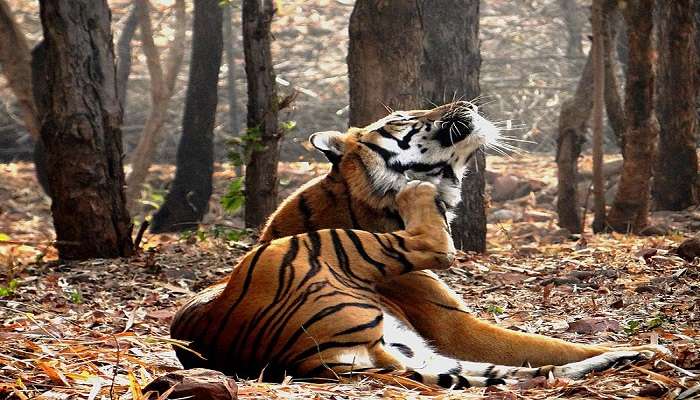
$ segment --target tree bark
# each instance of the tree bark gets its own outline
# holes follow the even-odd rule
[[[416,3],[404,1],[387,1],[357,0],[349,22],[349,45],[347,58],[349,81],[349,122],[351,126],[363,127],[387,115],[387,109],[405,110],[418,108],[421,104],[420,75],[421,64],[423,60],[423,28]],[[446,97],[454,94],[445,92],[440,94],[436,99],[444,101]],[[429,11],[437,11],[438,7],[432,6]]]
[[[259,228],[275,209],[277,204],[278,182],[277,171],[281,133],[278,126],[278,113],[279,103],[275,81],[270,44],[271,38],[271,24],[275,9],[274,0],[243,0],[243,34],[248,96],[247,135],[256,137],[256,142],[251,143],[253,150],[246,167],[246,181],[245,226],[251,228]]]
[[[557,208],[560,226],[567,229],[573,233],[581,233],[582,229],[576,185],[578,174],[577,162],[580,155],[582,145],[585,141],[585,135],[592,108],[593,88],[592,82],[593,74],[592,54],[589,55],[582,72],[574,97],[563,102],[559,119],[559,134],[557,138],[557,151],[556,155],[558,187]]]
[[[190,70],[182,126],[183,133],[178,146],[176,162],[177,166],[175,178],[163,204],[151,221],[151,231],[156,233],[188,230],[196,227],[208,210],[208,204],[212,189],[213,159],[213,135],[218,99],[218,78],[223,48],[222,25],[222,10],[217,0],[195,0]]]
[[[133,252],[131,233],[132,227],[126,206],[123,189],[122,148],[120,127],[122,115],[117,96],[114,58],[110,25],[110,12],[106,1],[84,0],[41,0],[40,4],[41,18],[46,44],[47,83],[49,108],[41,130],[41,135],[47,150],[47,160],[50,190],[52,194],[52,211],[57,238],[56,246],[62,259],[80,259],[128,256]]]
[[[137,146],[130,157],[132,170],[127,179],[127,198],[130,210],[134,210],[134,203],[139,198],[140,192],[154,158],[157,149],[163,138],[162,129],[166,119],[169,102],[173,94],[177,77],[183,62],[186,28],[185,15],[185,0],[179,0],[175,1],[175,13],[176,17],[175,38],[170,45],[167,63],[164,70],[161,64],[159,52],[153,40],[153,35],[149,12],[150,6],[147,0],[136,0],[136,7],[139,21],[143,51],[146,56],[147,65],[151,81],[151,109]]]
[[[580,59],[584,56],[582,43],[581,39],[582,33],[583,22],[579,8],[576,0],[558,0],[567,31],[567,44],[566,55],[570,60],[569,67],[571,71],[572,75],[578,73],[581,67],[581,63]]]
[[[609,123],[615,137],[615,141],[622,151],[624,147],[625,116],[619,91],[619,86],[615,70],[616,64],[615,49],[618,33],[618,28],[622,22],[618,5],[617,0],[608,0],[604,2],[603,11],[603,18],[604,26],[603,37],[605,80],[604,98],[605,102],[605,108]]]
[[[692,0],[676,0],[659,7],[660,13],[658,35],[659,40],[657,113],[661,129],[659,133],[658,151],[654,167],[653,194],[656,208],[667,210],[682,210],[698,202],[696,183],[697,177],[696,128],[697,124],[696,101],[698,93],[697,71],[698,67],[694,41],[696,33]]]
[[[117,91],[119,100],[123,111],[126,112],[126,103],[128,82],[132,63],[132,49],[131,42],[138,26],[138,19],[137,8],[135,5],[130,11],[123,26],[121,34],[117,42]]]
[[[240,116],[240,111],[238,107],[238,98],[236,85],[235,60],[236,35],[234,31],[232,20],[231,4],[224,7],[223,23],[224,37],[224,50],[227,67],[227,73],[226,77],[229,112],[229,131],[235,135],[239,133],[239,129],[241,125]]]
[[[594,217],[592,228],[595,233],[602,232],[606,228],[605,190],[603,172],[603,117],[605,82],[604,41],[605,33],[603,7],[603,0],[593,0],[592,9],[592,23],[593,43],[592,47],[593,79],[593,103],[592,107],[593,147],[593,179]]]
[[[435,7],[432,0],[421,0],[417,2],[418,8],[419,25],[422,29],[422,57],[420,61],[419,80],[419,96],[414,103],[430,109],[431,104],[445,103],[447,96],[471,100],[479,96],[479,74],[481,62],[478,34],[479,30],[479,0],[446,0],[441,3],[441,7]],[[486,217],[484,200],[485,182],[485,157],[483,151],[479,151],[463,178],[461,193],[462,201],[455,210],[456,216],[451,225],[453,239],[458,249],[482,252],[486,251]]]
[[[658,122],[654,113],[654,99],[655,83],[654,60],[655,56],[652,38],[653,32],[653,17],[651,11],[654,6],[654,0],[628,0],[625,12],[629,48],[625,102],[625,113],[627,120],[627,126],[625,132],[625,156],[618,190],[608,217],[608,223],[611,228],[619,232],[640,232],[648,223],[650,192],[650,181],[655,143],[659,129]]]
[[[32,94],[31,79],[31,54],[25,36],[20,30],[14,19],[11,9],[5,0],[0,0],[0,65],[9,85],[19,104],[25,126],[32,138],[38,141],[40,132],[40,121],[38,117]]]

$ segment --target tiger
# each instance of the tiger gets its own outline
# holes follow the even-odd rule
[[[516,367],[454,359],[438,353],[382,301],[376,285],[425,269],[446,269],[453,263],[456,251],[450,236],[445,204],[436,186],[429,182],[413,180],[407,183],[395,196],[397,211],[404,228],[390,233],[377,233],[354,229],[324,229],[288,236],[261,244],[245,255],[234,268],[228,281],[212,286],[195,296],[178,311],[171,325],[171,338],[190,341],[190,350],[176,348],[177,355],[185,368],[205,367],[247,379],[283,380],[285,376],[316,379],[336,379],[342,376],[356,376],[368,371],[402,375],[423,383],[454,389],[510,383],[538,376],[578,378],[589,372],[606,368],[616,363],[639,358],[641,353],[634,351],[621,351],[606,353],[581,361],[559,366]]]
[[[311,134],[310,143],[327,157],[331,164],[330,172],[308,182],[283,201],[262,229],[259,242],[266,243],[274,239],[320,229],[360,229],[372,232],[390,232],[404,228],[397,211],[396,195],[408,179],[417,179],[434,183],[448,210],[448,219],[460,200],[461,182],[476,151],[484,147],[500,147],[502,140],[498,126],[480,114],[478,106],[472,102],[458,101],[426,110],[396,111],[363,128],[351,128],[345,133],[328,131]],[[595,345],[576,344],[539,335],[518,332],[493,325],[474,317],[460,296],[456,294],[431,270],[421,270],[402,275],[378,284],[377,288],[382,304],[442,354],[457,359],[517,366],[524,365],[560,365],[583,360],[618,348]],[[652,346],[626,347],[630,351],[664,351],[662,347]]]
[[[498,140],[499,130],[469,102],[456,102],[429,110],[397,111],[367,127],[350,129],[347,133],[323,132],[312,135],[309,141],[331,161],[331,172],[308,183],[285,200],[263,228],[258,246],[235,267],[229,279],[200,292],[179,310],[171,325],[171,337],[191,343],[193,352],[175,349],[184,367],[208,367],[246,377],[264,376],[277,379],[286,373],[298,377],[326,377],[375,368],[409,372],[412,379],[452,388],[500,383],[543,374],[573,377],[663,350],[655,346],[618,348],[570,343],[557,339],[500,328],[471,316],[464,302],[429,269],[445,269],[455,249],[447,232],[450,212],[458,203],[461,180],[473,152]],[[440,216],[411,217],[415,212],[438,209]],[[373,278],[358,271],[377,269],[380,264],[384,273]],[[450,257],[435,257],[424,265],[422,256],[444,253]],[[427,184],[435,194],[429,201]],[[425,185],[408,184],[416,179]]]

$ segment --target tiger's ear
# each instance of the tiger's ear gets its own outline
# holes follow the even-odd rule
[[[309,139],[310,143],[317,149],[324,153],[324,154],[331,163],[336,164],[340,161],[344,152],[345,146],[342,133],[337,131],[324,131],[322,132],[317,132],[311,135]]]

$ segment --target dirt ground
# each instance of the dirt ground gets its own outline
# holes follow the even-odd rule
[[[514,182],[516,198],[491,202],[489,213],[488,255],[462,254],[453,268],[440,274],[464,298],[477,316],[511,329],[540,333],[577,342],[623,344],[659,343],[671,350],[671,354],[651,361],[594,374],[583,380],[535,379],[518,385],[459,391],[437,390],[402,379],[371,377],[355,383],[309,384],[288,380],[279,385],[239,380],[239,398],[310,398],[333,399],[362,398],[497,398],[501,399],[594,398],[690,398],[699,393],[700,355],[700,270],[697,259],[689,262],[675,255],[673,250],[699,227],[700,211],[693,209],[678,213],[654,213],[654,223],[666,234],[642,237],[614,234],[573,236],[557,227],[553,203],[555,171],[551,157],[533,156],[517,159],[489,158],[489,178],[493,195],[503,195],[503,181]],[[49,201],[35,182],[31,163],[0,164],[0,399],[47,398],[144,399],[141,388],[153,378],[179,368],[168,334],[168,323],[179,306],[188,296],[229,273],[237,258],[251,246],[251,238],[220,234],[241,228],[240,217],[225,214],[218,202],[233,174],[227,166],[217,166],[211,210],[200,232],[180,235],[145,235],[139,254],[133,258],[60,264],[55,259]],[[328,166],[296,162],[281,166],[284,195],[313,175],[321,174]],[[162,198],[165,183],[172,177],[172,167],[156,166],[143,200],[143,213],[151,212]]]

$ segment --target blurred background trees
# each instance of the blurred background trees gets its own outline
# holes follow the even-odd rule
[[[128,177],[127,194],[137,224],[152,214],[153,231],[191,229],[201,222],[210,223],[228,210],[239,213],[225,223],[238,228],[259,226],[277,203],[278,180],[275,176],[277,162],[321,161],[305,142],[311,132],[365,124],[384,115],[388,109],[424,107],[462,97],[469,100],[479,97],[480,109],[497,122],[527,151],[550,154],[559,163],[559,192],[541,198],[556,204],[561,226],[576,234],[584,230],[590,185],[577,166],[580,156],[591,151],[589,123],[592,108],[593,78],[591,51],[591,0],[539,0],[528,2],[449,0],[440,8],[417,3],[334,0],[266,2],[257,19],[248,18],[248,41],[244,39],[242,4],[231,2],[209,7],[213,16],[200,26],[205,0],[117,0],[110,3],[115,42],[117,95],[125,116],[122,130]],[[618,11],[618,1],[602,0],[602,30],[604,102],[603,150],[609,154],[623,154],[626,159],[603,167],[616,169],[616,174],[605,173],[607,206],[612,208],[604,227],[642,232],[648,223],[643,215],[649,209],[682,209],[697,203],[697,24],[700,13],[697,1],[646,1],[642,6],[656,6],[653,21],[631,14],[642,7],[636,0]],[[0,161],[35,158],[42,165],[42,141],[32,150],[48,108],[46,52],[36,3],[13,0],[0,1]],[[470,218],[456,220],[455,238],[466,248],[482,250],[485,226],[483,199],[484,176],[472,172],[465,181],[464,195]],[[218,197],[210,198],[213,166],[232,159],[230,178],[238,179],[222,207]],[[242,73],[257,62],[267,73]],[[647,34],[643,48],[636,48],[642,27]],[[270,50],[269,55],[256,50],[244,55],[244,46]],[[241,126],[246,102],[249,107],[246,127]],[[653,130],[653,115],[659,119],[658,139]],[[245,197],[245,219],[238,211]],[[486,171],[480,163],[472,171]]]

